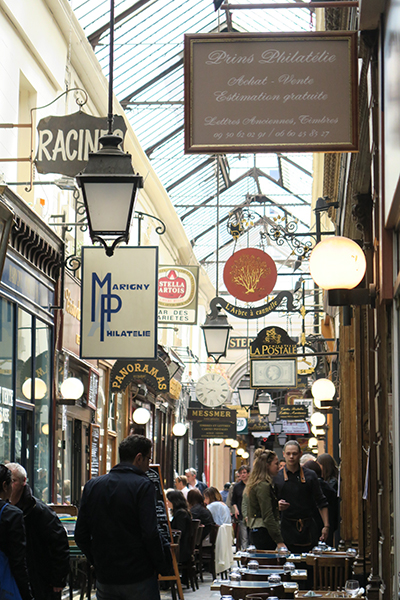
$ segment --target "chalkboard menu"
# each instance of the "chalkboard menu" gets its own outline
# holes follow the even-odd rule
[[[89,380],[88,393],[87,395],[88,399],[88,404],[92,409],[97,410],[97,400],[99,384],[99,375],[92,370],[90,370]]]
[[[158,525],[159,530],[170,543],[172,539],[172,534],[168,515],[165,495],[162,481],[160,465],[150,465],[149,469],[146,473],[153,483],[156,491],[156,509]]]
[[[91,478],[99,476],[100,472],[99,466],[100,446],[100,426],[92,423],[90,426],[90,471],[89,476]]]

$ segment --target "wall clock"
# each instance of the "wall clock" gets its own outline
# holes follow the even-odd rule
[[[216,373],[207,373],[199,379],[196,385],[196,396],[198,401],[205,406],[210,407],[217,407],[227,402],[230,390],[227,380],[222,376]]]
[[[298,375],[309,375],[314,373],[316,367],[318,362],[318,357],[314,355],[314,350],[306,346],[299,346],[298,349],[297,367],[297,371]]]

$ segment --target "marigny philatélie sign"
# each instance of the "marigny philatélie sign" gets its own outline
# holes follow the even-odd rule
[[[126,247],[116,249],[113,257],[108,257],[102,247],[83,247],[82,252],[81,349],[81,358],[130,359],[155,359],[157,355],[157,291],[158,269],[158,247]]]

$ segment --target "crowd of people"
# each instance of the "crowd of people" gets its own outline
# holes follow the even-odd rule
[[[288,549],[294,553],[309,552],[320,540],[334,546],[334,534],[339,522],[338,471],[334,459],[328,454],[303,456],[298,442],[291,440],[284,445],[282,462],[273,451],[261,448],[255,450],[252,468],[243,465],[238,469],[236,483],[226,483],[221,491],[198,480],[196,470],[192,468],[186,470],[184,475],[176,477],[175,488],[165,491],[172,529],[180,531],[179,560],[183,564],[191,558],[191,521],[196,518],[204,525],[201,544],[209,545],[212,525],[233,527],[237,549],[246,549],[250,543],[260,550]],[[98,600],[130,599],[142,597],[151,600],[160,600],[158,574],[171,575],[172,563],[169,542],[162,534],[158,525],[154,486],[147,474],[151,460],[152,441],[140,435],[129,435],[119,446],[120,462],[105,475],[92,479],[85,485],[76,524],[75,541],[96,571],[96,591]],[[65,530],[55,513],[43,502],[32,495],[25,469],[17,463],[0,464],[0,549],[7,558],[22,600],[53,600],[63,590],[69,570],[69,545]],[[224,536],[224,543],[232,546],[234,538]]]

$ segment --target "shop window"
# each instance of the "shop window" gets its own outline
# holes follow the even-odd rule
[[[11,459],[11,442],[12,420],[13,394],[12,373],[13,355],[14,333],[13,323],[14,319],[14,305],[5,299],[0,298],[0,462]]]
[[[108,472],[111,468],[117,464],[117,453],[116,451],[117,439],[115,434],[109,433],[107,437],[107,441],[106,462],[106,471]]]

